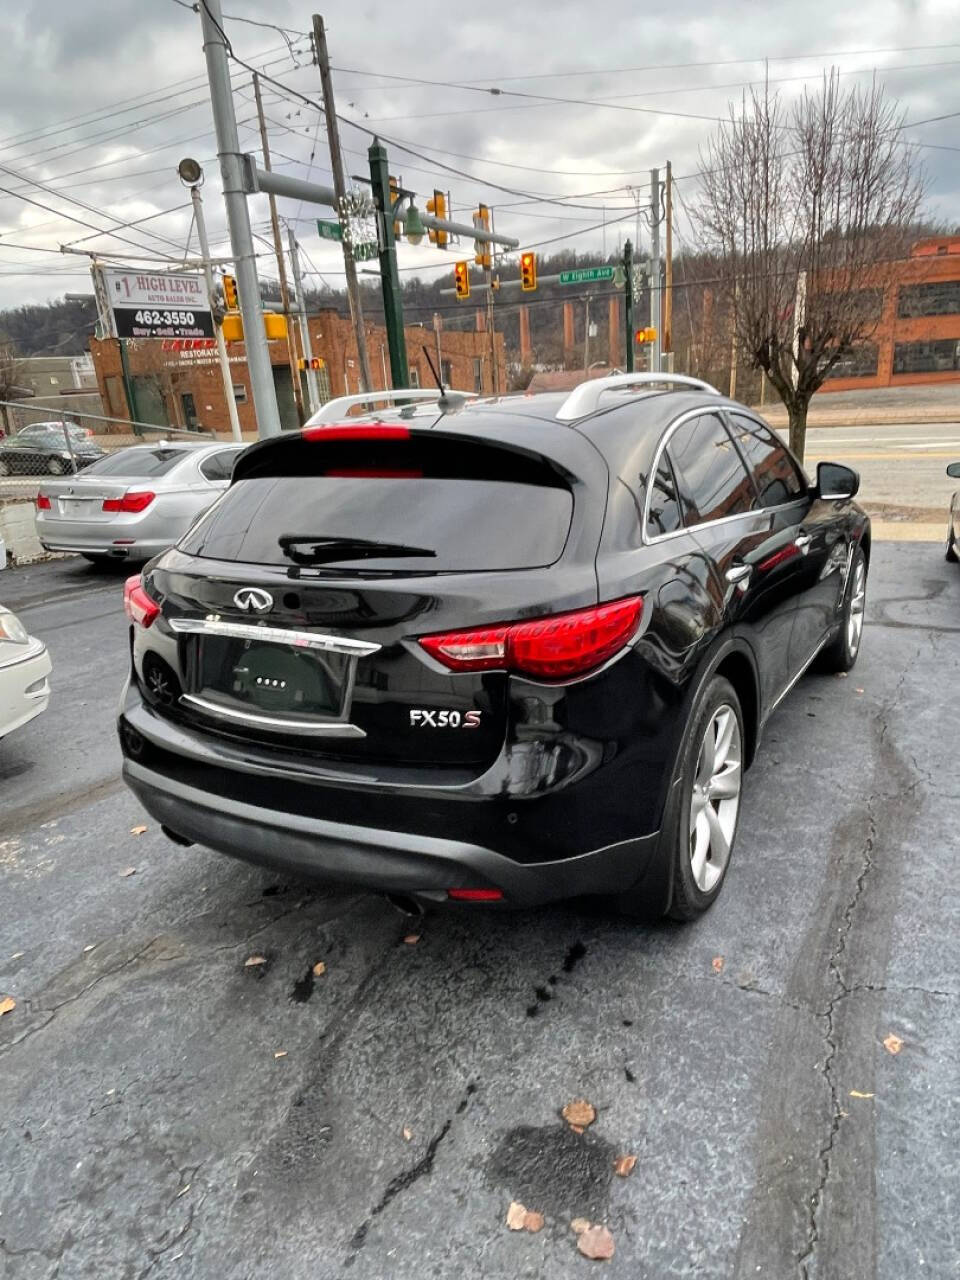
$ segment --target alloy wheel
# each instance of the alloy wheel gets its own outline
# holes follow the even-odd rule
[[[863,558],[858,558],[855,567],[846,626],[847,630],[847,643],[850,654],[854,656],[858,651],[862,634],[864,619],[866,584],[866,572]]]
[[[706,727],[699,754],[690,805],[689,824],[689,853],[693,878],[700,892],[711,893],[722,876],[728,860],[737,822],[742,782],[742,741],[738,718],[731,705],[723,704],[714,711]]]

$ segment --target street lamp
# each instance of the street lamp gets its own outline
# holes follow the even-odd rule
[[[426,232],[421,215],[412,198],[406,211],[403,224],[405,237],[410,244],[417,245],[421,243]]]

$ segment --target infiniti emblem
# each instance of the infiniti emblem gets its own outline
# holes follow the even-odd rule
[[[274,601],[270,593],[262,589],[254,587],[244,587],[237,591],[233,597],[235,605],[241,610],[248,611],[264,612],[272,608]]]

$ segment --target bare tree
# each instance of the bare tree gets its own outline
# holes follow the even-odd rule
[[[22,362],[13,343],[3,335],[0,335],[0,401],[6,402],[19,398],[25,391],[18,381],[22,371]],[[9,409],[5,403],[0,406],[0,423],[2,430],[0,434],[9,433]]]
[[[809,402],[835,365],[872,337],[881,317],[883,293],[896,273],[895,261],[907,255],[923,195],[924,177],[916,152],[902,137],[904,118],[878,84],[842,90],[836,71],[830,73],[816,92],[807,92],[790,108],[768,88],[745,99],[741,113],[722,124],[701,155],[700,191],[693,213],[708,249],[719,258],[721,280],[717,287],[734,319],[736,341],[749,362],[763,371],[787,409],[791,448],[803,458]]]

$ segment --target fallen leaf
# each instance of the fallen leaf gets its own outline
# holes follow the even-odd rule
[[[506,1221],[508,1228],[513,1231],[518,1231],[524,1228],[527,1211],[524,1205],[514,1201],[509,1205]]]
[[[323,976],[326,971],[326,966],[324,962],[320,961],[313,965],[313,974],[316,976]]]
[[[871,1099],[875,1097],[875,1094],[871,1092],[862,1092],[855,1090],[850,1090],[849,1096],[853,1098],[864,1099]]]
[[[147,825],[139,825],[131,828],[130,831],[130,835],[139,836],[143,834],[147,831]]]
[[[14,998],[8,996],[0,1000],[0,1016],[10,1012],[16,1007],[16,1002]]]
[[[904,1042],[901,1038],[891,1032],[883,1041],[884,1046],[890,1054],[894,1055],[899,1054],[903,1046]]]
[[[585,1127],[581,1125],[571,1124],[569,1126],[570,1130],[574,1132],[579,1135],[582,1135],[585,1131]]]
[[[179,1190],[175,1198],[180,1198],[187,1193],[190,1189],[191,1184],[187,1184]]]
[[[402,1135],[405,1141],[410,1141],[413,1136],[413,1131],[409,1127],[405,1126],[402,1131]]]
[[[277,1059],[285,1058],[288,1054],[288,1051],[284,1050],[274,1051],[274,1058]]]
[[[566,1104],[562,1111],[562,1116],[572,1128],[579,1126],[579,1131],[593,1123],[596,1118],[596,1110],[587,1100],[578,1099]]]
[[[575,1218],[570,1225],[575,1234],[579,1235],[586,1231],[590,1228],[591,1224],[589,1220],[584,1218]]]
[[[844,679],[848,678],[848,672],[836,672],[836,678]]]
[[[267,959],[264,955],[255,954],[248,957],[244,963],[244,967],[254,967],[264,965],[267,963]]]
[[[16,960],[23,957],[25,953],[21,951],[13,954],[10,958],[12,962],[12,960]]]
[[[865,692],[864,688],[858,687],[857,687],[855,691],[858,694],[862,694]]]
[[[133,867],[128,867],[119,873],[120,877],[125,878],[129,877],[136,874],[137,868]]]
[[[537,1211],[527,1210],[524,1216],[523,1226],[525,1230],[531,1233],[537,1233],[543,1228],[545,1220],[543,1214]]]
[[[417,934],[410,934],[403,937],[403,942],[408,945],[415,945],[420,941],[421,935]]]
[[[596,1260],[607,1260],[611,1258],[616,1250],[612,1235],[606,1227],[601,1225],[594,1225],[578,1235],[577,1246],[579,1251],[588,1258]]]
[[[712,961],[712,968],[717,974],[722,973],[724,966],[724,956],[715,956]]]
[[[617,1175],[623,1177],[628,1177],[633,1170],[637,1162],[637,1155],[620,1155],[614,1161],[614,1170]]]
[[[95,949],[97,944],[89,944],[83,948],[84,953],[88,953]]]

